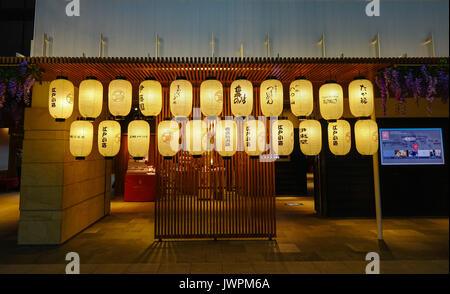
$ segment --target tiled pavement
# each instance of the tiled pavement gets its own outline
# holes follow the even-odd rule
[[[376,239],[376,228],[374,219],[329,219],[316,217],[312,213],[312,198],[279,198],[277,202],[277,237],[275,241],[261,240],[208,240],[164,241],[160,243],[153,239],[153,203],[125,203],[121,201],[112,201],[112,214],[91,226],[61,246],[17,246],[18,203],[19,199],[17,193],[0,194],[0,273],[65,273],[65,254],[74,250],[80,254],[82,273],[282,273],[363,273],[366,265],[365,254],[372,251],[379,252],[381,259],[380,267],[382,273],[449,273],[449,218],[389,219],[384,220],[384,229],[385,243],[379,243]],[[301,206],[285,206],[289,202],[302,202]]]

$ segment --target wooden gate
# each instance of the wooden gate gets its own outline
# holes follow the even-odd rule
[[[156,145],[153,155],[156,159],[157,175],[157,195],[155,201],[155,238],[159,239],[186,238],[271,238],[276,236],[275,205],[274,193],[275,189],[274,162],[262,162],[258,159],[251,159],[244,151],[239,151],[229,160],[222,159],[220,155],[213,150],[205,153],[201,158],[193,158],[188,152],[180,151],[173,159],[165,159],[158,154]],[[161,117],[170,117],[168,101],[168,89],[164,87],[163,92],[164,98],[163,115],[156,119],[157,125]],[[231,115],[229,100],[229,88],[224,86],[224,116]],[[194,85],[194,107],[199,107],[199,87]],[[255,89],[255,113],[259,111],[259,89]],[[242,134],[242,121],[238,125],[238,139]],[[242,144],[242,140],[238,140],[238,144]]]

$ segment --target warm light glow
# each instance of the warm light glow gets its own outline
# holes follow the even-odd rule
[[[132,87],[131,83],[123,78],[119,77],[109,83],[109,89],[108,104],[110,113],[114,116],[122,117],[126,116],[130,113],[131,109],[132,101]]]
[[[51,82],[49,88],[49,111],[51,116],[57,120],[63,121],[67,119],[72,115],[74,103],[74,88],[73,84],[64,77],[57,77],[57,79]]]
[[[229,157],[233,156],[236,152],[237,146],[237,128],[236,123],[232,120],[222,120],[217,122],[215,132],[215,147],[220,156],[225,157]]]
[[[343,120],[338,120],[328,124],[328,142],[330,151],[335,155],[345,155],[349,153],[351,148],[351,126],[347,121]]]
[[[192,110],[193,96],[192,84],[184,78],[180,77],[171,83],[170,88],[170,109],[173,116],[178,117],[187,117],[191,114]]]
[[[155,80],[147,79],[140,84],[139,89],[139,105],[141,113],[145,116],[158,116],[162,109],[162,88],[161,83]]]
[[[105,120],[107,121],[103,121],[99,124],[98,131],[98,149],[100,154],[105,157],[114,157],[119,153],[121,144],[121,128],[119,123],[115,121],[109,120]]]
[[[186,150],[193,156],[201,156],[205,152],[207,143],[207,126],[205,122],[201,120],[190,120],[186,125],[186,138],[185,142]]]
[[[218,116],[222,113],[223,105],[223,87],[221,82],[214,79],[210,79],[203,82],[200,87],[200,107],[202,112],[204,116]]]
[[[313,108],[313,86],[311,82],[301,77],[292,82],[290,86],[290,98],[291,110],[294,115],[298,117],[305,117],[311,115]]]
[[[281,115],[283,108],[283,87],[282,83],[274,78],[270,78],[261,83],[260,89],[260,101],[262,114],[267,117],[275,117]]]
[[[100,115],[102,111],[103,101],[103,87],[101,83],[94,78],[90,77],[80,83],[79,90],[79,111],[82,117],[87,118],[95,119]]]
[[[231,111],[235,117],[242,116],[248,116],[252,113],[253,105],[253,86],[251,82],[243,78],[236,80],[231,84],[230,91]]]
[[[290,155],[293,151],[294,145],[294,128],[292,122],[286,119],[275,121],[272,125],[271,137],[272,145],[274,153],[280,156],[286,156]]]
[[[356,79],[349,84],[349,104],[350,110],[353,116],[358,117],[367,117],[371,116],[374,110],[374,95],[373,86],[372,82],[363,78],[359,78],[361,79]]]
[[[93,140],[93,126],[91,122],[85,121],[73,121],[70,128],[70,133],[69,148],[72,155],[78,159],[83,159],[88,156],[89,156],[92,150]]]
[[[164,157],[171,157],[175,156],[179,149],[179,137],[180,130],[177,122],[173,121],[167,121],[163,121],[159,123],[158,128],[158,150],[160,154]]]
[[[300,146],[302,153],[308,156],[313,156],[317,155],[321,152],[322,146],[322,131],[320,122],[316,120],[302,120],[299,125],[299,136]]]
[[[149,150],[150,138],[150,126],[146,121],[142,120],[136,120],[129,123],[128,129],[128,149],[129,153],[132,157],[136,159],[140,159],[145,158],[148,154]]]
[[[326,120],[335,120],[340,119],[343,114],[343,91],[342,87],[338,84],[334,82],[328,82],[321,86],[319,92],[319,96],[320,112],[322,117]]]
[[[264,123],[258,120],[248,120],[244,125],[244,149],[247,154],[252,157],[261,155],[265,151],[266,143],[266,131]]]
[[[379,139],[378,138],[378,127],[376,122],[372,120],[368,119],[369,120],[360,120],[356,122],[355,127],[355,141],[357,150],[360,154],[365,155],[371,155],[375,154],[378,150]]]

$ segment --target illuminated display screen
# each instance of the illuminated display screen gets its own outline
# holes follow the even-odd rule
[[[442,136],[442,130],[439,128],[409,128],[407,129],[380,129],[380,141],[381,163],[383,165],[441,165],[445,164],[443,143]]]

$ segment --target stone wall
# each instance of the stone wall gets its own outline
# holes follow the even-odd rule
[[[83,161],[76,161],[69,151],[69,137],[70,125],[79,116],[76,98],[73,116],[64,123],[54,121],[48,111],[48,94],[49,82],[44,82],[33,87],[32,107],[26,109],[25,113],[22,170],[22,179],[20,199],[20,219],[18,237],[18,244],[61,244],[98,220],[109,213],[110,197],[111,161],[107,161],[99,154],[97,146],[97,131],[99,123],[106,114],[106,109],[94,123],[94,139],[92,153]],[[74,95],[77,97],[77,88]]]

